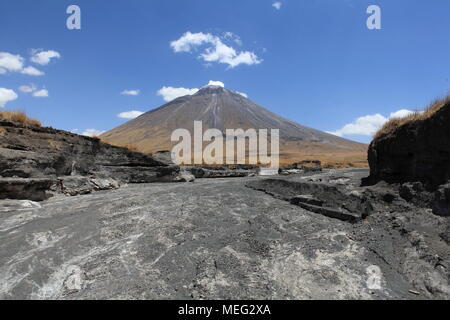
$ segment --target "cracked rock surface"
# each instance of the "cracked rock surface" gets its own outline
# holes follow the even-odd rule
[[[7,202],[6,210],[0,210],[0,299],[385,299],[450,298],[448,283],[448,218],[434,216],[430,210],[410,208],[400,212],[403,204],[407,209],[409,204],[397,200],[377,206],[375,212],[365,219],[350,223],[308,211],[272,195],[245,186],[264,177],[249,178],[199,179],[193,183],[171,184],[160,183],[131,185],[115,190],[71,197],[55,197],[35,205],[31,202]],[[372,188],[372,194],[385,193]],[[343,173],[351,178],[352,170]],[[338,171],[337,178],[341,179],[343,172]]]

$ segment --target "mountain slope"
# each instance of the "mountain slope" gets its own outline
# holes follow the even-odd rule
[[[251,128],[260,129],[280,129],[280,156],[282,163],[292,162],[305,159],[312,159],[325,160],[325,162],[351,162],[356,164],[365,165],[367,146],[331,135],[320,131],[303,126],[273,113],[265,109],[239,94],[218,86],[208,86],[203,88],[195,94],[178,98],[164,105],[103,134],[101,138],[111,143],[121,145],[131,144],[137,146],[142,152],[154,152],[162,150],[170,150],[174,144],[169,141],[173,130],[180,128],[188,129],[192,134],[194,121],[202,121],[204,130],[211,128],[216,128],[222,131],[226,129],[247,129]]]

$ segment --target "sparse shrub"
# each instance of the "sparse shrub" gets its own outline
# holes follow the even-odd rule
[[[0,120],[5,121],[11,122],[28,126],[41,127],[42,125],[40,121],[32,118],[30,118],[22,111],[0,111]]]

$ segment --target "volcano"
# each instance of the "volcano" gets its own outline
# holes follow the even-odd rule
[[[150,111],[132,120],[101,135],[101,139],[112,144],[124,146],[133,144],[140,152],[152,153],[163,150],[170,150],[177,143],[169,141],[173,131],[180,128],[187,129],[193,134],[194,121],[202,121],[204,130],[215,128],[223,132],[227,129],[279,129],[280,135],[280,161],[283,165],[302,160],[319,160],[334,167],[357,166],[367,166],[367,145],[358,143],[298,124],[280,116],[260,106],[238,93],[219,86],[208,86],[201,88],[196,94],[180,97],[156,109]]]

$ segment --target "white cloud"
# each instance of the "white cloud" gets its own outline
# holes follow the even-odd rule
[[[0,107],[5,107],[6,104],[10,101],[16,100],[18,97],[14,90],[4,88],[0,88]]]
[[[414,111],[403,109],[401,110],[400,110],[390,114],[390,119],[395,118],[401,118],[406,117],[414,113]]]
[[[224,37],[226,40],[230,40],[234,42],[240,46],[244,45],[243,44],[241,38],[235,34],[231,32],[226,32],[224,33]]]
[[[258,64],[262,62],[255,53],[247,51],[243,52],[237,53],[235,49],[231,47],[226,45],[219,41],[212,47],[206,49],[200,56],[204,61],[209,62],[216,62],[226,64],[228,64],[231,69],[241,64],[245,64],[250,65]]]
[[[198,92],[200,90],[197,88],[182,88],[184,87],[177,88],[169,86],[164,86],[164,87],[157,91],[157,95],[162,96],[165,101],[169,102],[179,97],[188,95],[192,95]],[[225,84],[223,82],[219,81],[210,80],[208,84],[204,87],[209,86],[219,86],[223,88],[225,88]],[[235,92],[248,99],[248,95],[245,93],[239,92]]]
[[[101,134],[105,132],[106,131],[102,131],[95,129],[86,129],[81,135],[92,137],[96,136],[100,136]]]
[[[25,93],[30,93],[36,91],[37,87],[33,84],[29,85],[23,85],[19,87],[19,90]]]
[[[44,89],[42,89],[38,90],[36,86],[33,84],[29,84],[31,85],[23,85],[19,87],[19,90],[25,93],[33,93],[32,96],[35,97],[39,98],[48,97],[49,95],[48,90]]]
[[[191,52],[194,47],[202,45],[208,43],[214,43],[216,37],[210,34],[205,34],[201,32],[199,33],[192,33],[188,31],[182,37],[177,40],[171,42],[171,46],[175,52]]]
[[[20,55],[16,55],[6,52],[0,52],[0,73],[3,74],[7,72],[8,71],[12,72],[14,71],[18,71],[22,70],[23,66],[23,62],[24,60]]]
[[[278,1],[277,1],[272,4],[272,5],[275,9],[280,10],[282,6],[282,3]]]
[[[209,80],[208,86],[219,86],[224,88],[225,86],[225,84],[223,82],[219,81],[215,81],[211,80],[210,82]]]
[[[48,95],[48,90],[44,89],[40,89],[42,90],[35,91],[32,95],[34,97],[42,98],[43,97],[48,97],[49,93]]]
[[[179,97],[188,95],[192,95],[198,92],[199,90],[198,88],[194,88],[190,89],[181,87],[181,88],[168,87],[164,86],[164,87],[160,89],[157,93],[158,95],[163,97],[163,99],[167,102],[169,102]]]
[[[134,111],[129,111],[120,113],[116,116],[123,119],[133,119],[138,117],[143,114],[144,114],[144,112],[138,111],[132,110]]]
[[[252,65],[261,63],[263,61],[253,52],[247,51],[237,52],[234,48],[223,43],[222,39],[209,33],[206,34],[201,32],[197,33],[186,32],[184,35],[177,40],[171,42],[171,46],[174,52],[184,52],[191,53],[195,48],[206,45],[207,46],[199,56],[201,59],[208,63],[214,62],[226,64],[231,68],[236,67],[241,64]],[[233,35],[233,39],[240,39],[232,33],[225,33],[225,39],[226,39]]]
[[[45,73],[31,66],[24,68],[20,71],[23,74],[34,76],[41,76],[45,74]]]
[[[125,90],[120,93],[123,95],[128,95],[135,96],[139,95],[140,91],[141,90]]]
[[[395,118],[404,117],[414,113],[414,111],[403,109],[398,111],[391,113],[389,117],[385,117],[380,114],[369,115],[358,118],[354,122],[347,124],[340,129],[336,131],[332,132],[327,132],[337,136],[342,137],[350,135],[354,135],[373,136],[385,123],[391,119]]]
[[[340,129],[334,132],[328,132],[341,137],[348,135],[360,135],[371,136],[375,134],[378,130],[388,119],[380,114],[375,114],[373,115],[368,115],[357,119],[352,123],[347,124]]]
[[[24,67],[24,59],[20,55],[16,55],[6,52],[0,52],[0,74],[5,74],[8,72],[19,72],[23,74],[34,76],[41,76],[46,74],[32,66]],[[61,56],[55,51],[41,51],[41,52],[34,50],[31,60],[42,65],[48,64],[52,58],[59,57]]]
[[[32,54],[31,61],[38,64],[42,65],[46,65],[50,63],[51,59],[56,58],[60,58],[61,56],[59,52],[53,50],[45,51],[41,50],[43,49],[34,49],[33,51],[32,49]]]

